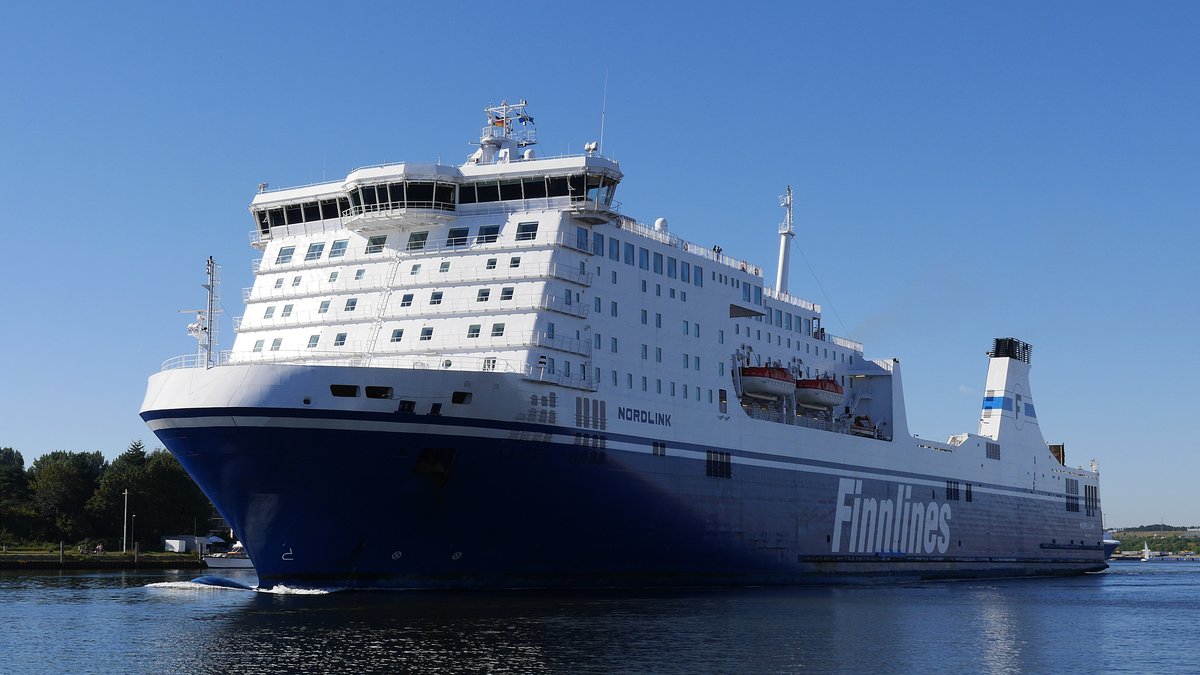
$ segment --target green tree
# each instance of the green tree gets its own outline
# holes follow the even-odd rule
[[[75,541],[92,536],[94,531],[85,507],[95,490],[107,464],[100,452],[78,452],[54,451],[36,459],[27,471],[28,483],[32,498],[32,507],[40,522],[40,531],[35,534],[46,538]]]
[[[139,440],[131,443],[127,450],[110,463],[100,478],[97,489],[86,505],[86,510],[97,527],[97,535],[115,545],[120,540],[124,526],[121,519],[129,517],[125,511],[125,490],[129,492],[129,504],[136,514],[138,506],[144,503],[147,486],[146,470],[148,459],[143,443]]]
[[[145,550],[161,547],[161,537],[173,534],[205,534],[212,507],[207,498],[171,453],[163,449],[156,449],[148,455],[146,463],[143,502],[138,508],[137,539]]]
[[[7,447],[0,449],[0,540],[7,542],[14,540],[23,540],[29,537],[34,529],[36,518],[31,506],[29,489],[23,457],[19,451]]]

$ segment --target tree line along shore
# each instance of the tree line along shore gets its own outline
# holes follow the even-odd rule
[[[168,535],[208,533],[213,510],[211,504],[175,458],[163,448],[147,451],[141,441],[135,441],[113,461],[107,461],[101,452],[54,451],[37,458],[27,469],[20,451],[8,447],[0,448],[0,555],[38,561],[47,558],[58,561],[61,548],[64,557],[92,560],[102,557],[115,563],[121,559],[122,542],[131,556],[135,546],[148,564],[155,558],[146,553],[163,550],[162,538]],[[183,561],[195,558],[195,554],[175,557]]]

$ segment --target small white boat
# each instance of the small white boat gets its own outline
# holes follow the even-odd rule
[[[253,563],[240,542],[234,544],[229,552],[214,553],[203,556],[203,560],[208,568],[228,569],[235,568],[241,568],[245,569],[254,567]]]
[[[1151,553],[1148,547],[1148,542],[1145,542],[1143,548],[1142,557],[1140,558],[1140,562],[1148,562],[1151,558]]]

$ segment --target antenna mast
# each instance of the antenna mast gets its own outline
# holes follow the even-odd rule
[[[202,362],[207,370],[215,365],[215,348],[217,344],[219,305],[220,268],[211,256],[207,259],[206,265],[207,283],[203,284],[207,296],[205,309],[199,310],[180,310],[185,312],[195,311],[197,315],[195,322],[187,326],[188,334],[198,339],[198,362]]]
[[[779,226],[780,244],[776,285],[776,292],[784,295],[787,291],[787,287],[789,256],[789,240],[795,236],[793,224],[793,198],[792,189],[789,184],[784,195],[780,199],[781,206],[786,209],[785,222]]]
[[[603,146],[606,110],[607,88],[609,70],[606,68],[603,92],[602,101],[602,111],[600,137],[599,148],[599,154],[603,157]]]

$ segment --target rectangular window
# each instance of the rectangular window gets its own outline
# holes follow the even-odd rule
[[[657,274],[663,274],[664,258],[663,254],[655,252],[653,255],[653,272]]]
[[[594,297],[594,311],[598,313],[601,311],[602,301],[600,297]],[[570,304],[569,302],[566,304]]]
[[[305,256],[305,261],[319,260],[322,256],[325,244],[322,241],[317,243],[311,243],[309,246]]]
[[[283,308],[281,314],[281,318],[291,317],[292,312],[293,308],[293,304],[286,304]]]
[[[690,359],[689,355],[685,353],[685,354],[682,355],[683,359],[683,366],[686,370],[689,367]]]
[[[468,327],[467,338],[478,338],[480,334],[481,328],[481,324],[473,324]]]
[[[432,339],[433,331],[433,327],[423,327],[420,334],[419,339],[421,341],[429,341]]]
[[[270,349],[272,351],[277,351],[281,348],[282,338],[275,338],[272,342]]]
[[[638,267],[643,270],[649,270],[649,250],[643,247],[639,247],[638,254]]]
[[[611,353],[618,353],[618,342],[617,337],[611,337],[610,339]]]
[[[635,247],[633,243],[626,242],[624,245],[623,255],[624,253],[624,263],[631,266],[635,264]]]
[[[610,301],[610,312],[612,317],[618,317],[618,306],[616,301]]]
[[[609,240],[609,259],[620,262],[620,255],[621,243],[618,239],[610,237]]]
[[[656,313],[656,328],[661,328],[662,326],[662,317],[661,313]]]
[[[675,279],[677,276],[677,260],[672,257],[667,257],[667,274],[668,278]]]
[[[475,239],[475,243],[478,244],[493,243],[497,241],[500,229],[500,225],[484,225],[479,228],[478,234]]]
[[[260,339],[255,342],[253,349],[254,352],[261,352],[264,346],[265,340]]]
[[[393,329],[390,339],[390,342],[395,343],[401,342],[404,334],[404,329]]]
[[[383,251],[386,243],[387,235],[377,235],[369,238],[367,244],[365,252],[369,254],[379,253]]]
[[[422,265],[419,263],[413,265],[410,269],[410,276],[414,276],[420,273]]]
[[[263,319],[270,319],[274,316],[275,306],[268,306],[265,310]]]
[[[348,239],[341,240],[335,240],[332,245],[328,256],[330,259],[344,256],[348,246]]]
[[[302,276],[295,276],[292,281],[291,287],[292,286],[293,288],[299,286],[302,280]]]
[[[493,371],[496,369],[497,361],[497,357],[485,357],[483,364],[483,371]]]
[[[431,293],[430,301],[429,305],[440,305],[442,302],[443,292],[439,291],[435,291]]]
[[[295,251],[295,246],[288,246],[280,248],[275,263],[278,264],[286,264],[291,262]]]
[[[491,330],[491,337],[498,337],[504,335],[505,327],[505,323],[493,323]]]
[[[319,340],[319,335],[311,335],[308,342],[307,347],[311,349],[311,348],[315,348],[318,344]]]
[[[469,236],[469,228],[465,227],[460,227],[456,228],[450,228],[447,236],[446,245],[451,247],[464,246],[467,244]]]
[[[347,299],[344,307],[344,311],[351,312],[356,310],[357,302],[357,298],[351,298]]]
[[[702,268],[697,264],[694,268],[694,275],[693,277],[695,286],[702,287],[703,285],[703,273]]]
[[[334,346],[342,346],[345,344],[347,337],[347,333],[338,333],[335,337]]]
[[[685,336],[690,334],[690,325],[688,320],[683,320],[683,333]]]
[[[424,250],[428,236],[428,231],[422,231],[420,232],[414,232],[410,234],[406,247],[407,251]]]
[[[354,281],[358,281],[362,280],[365,276],[365,268],[360,268],[355,271]]]
[[[444,261],[440,263],[439,269],[439,273],[445,273],[449,271],[451,264],[449,261]]]
[[[592,236],[592,254],[599,256],[604,256],[604,236],[600,233],[594,232]]]
[[[492,270],[496,269],[497,265],[497,258],[490,258],[486,260],[485,269]]]
[[[521,263],[521,259],[518,255],[510,258],[509,264],[509,268],[519,268]]]
[[[694,369],[698,371],[700,370],[700,358],[697,354],[697,356],[694,356]]]
[[[534,240],[536,236],[538,228],[538,222],[526,222],[524,223],[519,223],[517,227],[516,241],[525,241]],[[586,243],[584,247],[586,248]]]
[[[685,261],[681,261],[680,266],[680,281],[684,283],[690,283],[690,263]]]
[[[490,289],[486,288],[478,289],[477,296],[477,302],[485,302],[489,300],[490,294]]]
[[[641,323],[644,325],[648,325],[648,311],[645,309],[641,309]]]
[[[503,287],[500,298],[501,301],[512,300],[514,295],[514,287]]]
[[[276,289],[280,289],[283,285],[284,280],[282,277],[275,280],[274,287]]]
[[[660,347],[656,347],[656,362],[661,363],[662,361],[662,348]]]
[[[402,307],[409,307],[412,305],[414,294],[408,293],[410,294],[403,294],[400,305]]]
[[[587,251],[589,238],[587,229],[577,225],[577,235],[576,248],[583,251]]]

